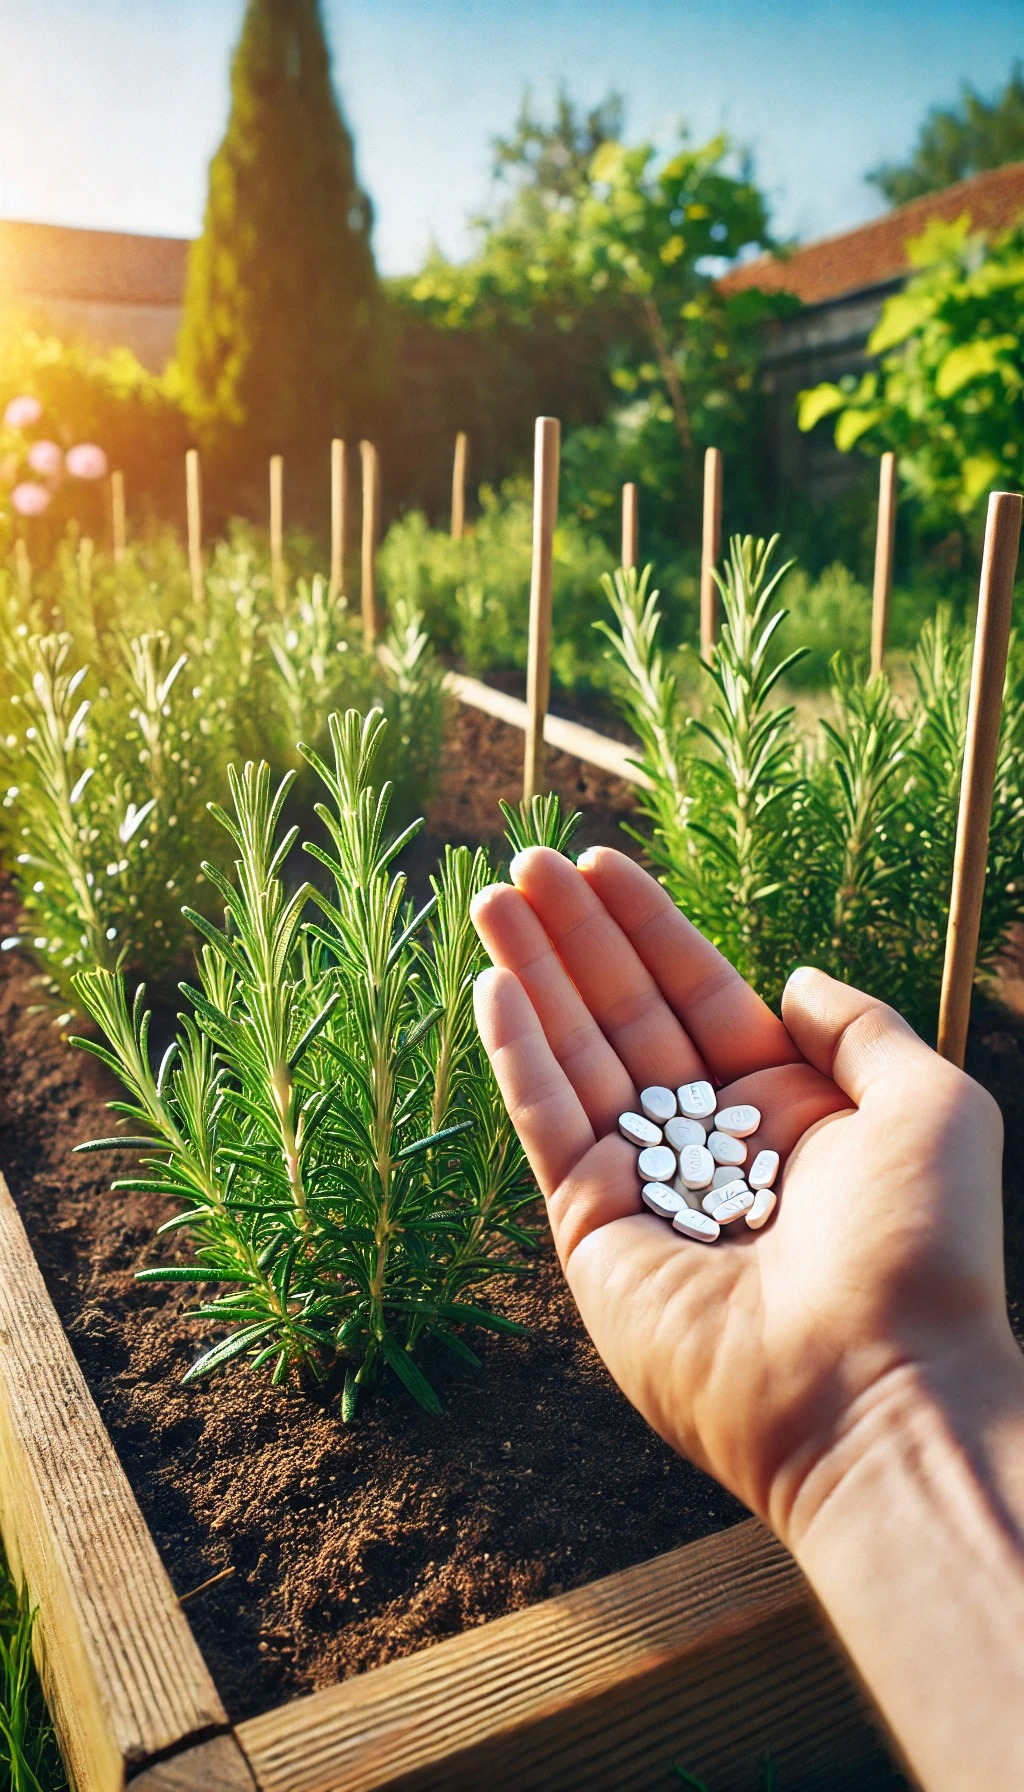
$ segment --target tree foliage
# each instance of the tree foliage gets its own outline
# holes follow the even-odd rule
[[[928,193],[938,191],[972,175],[1024,159],[1024,72],[1019,62],[1014,65],[1004,90],[988,100],[968,84],[964,84],[958,106],[932,108],[926,117],[909,160],[903,164],[883,164],[866,177],[892,205],[900,205]]]
[[[359,425],[371,375],[376,280],[370,243],[371,207],[356,178],[353,144],[336,100],[318,0],[249,0],[231,75],[232,106],[227,131],[212,163],[204,229],[191,254],[179,355],[186,406],[212,451],[230,464],[262,461],[270,451],[319,456],[330,433],[351,434]]]
[[[918,501],[924,523],[940,528],[961,527],[993,485],[1020,483],[1020,410],[1024,378],[1024,223],[991,238],[970,231],[966,216],[951,226],[936,222],[907,246],[911,262],[919,271],[902,292],[888,299],[867,347],[881,362],[861,377],[820,385],[799,395],[799,427],[808,431],[826,416],[836,415],[835,442],[843,452],[856,447],[873,454],[890,448],[899,454],[901,475]]]

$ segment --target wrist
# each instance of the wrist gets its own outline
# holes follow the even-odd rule
[[[768,1520],[798,1561],[825,1545],[831,1533],[842,1534],[855,1511],[869,1510],[895,1489],[915,1482],[923,1488],[958,1467],[981,1494],[1003,1467],[1024,1493],[1024,1357],[1007,1324],[984,1321],[966,1333],[959,1331],[923,1356],[887,1364],[848,1402],[836,1399],[836,1408],[816,1435],[809,1437],[774,1476]]]

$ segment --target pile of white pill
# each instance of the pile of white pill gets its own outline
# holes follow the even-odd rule
[[[708,1081],[696,1081],[673,1089],[656,1084],[641,1091],[641,1113],[627,1112],[619,1116],[618,1126],[625,1138],[639,1149],[638,1166],[645,1206],[685,1235],[710,1244],[719,1238],[722,1228],[742,1218],[753,1231],[762,1227],[770,1217],[778,1200],[773,1185],[779,1169],[779,1153],[761,1148],[748,1165],[748,1140],[761,1125],[761,1112],[750,1103],[717,1108],[717,1095]]]

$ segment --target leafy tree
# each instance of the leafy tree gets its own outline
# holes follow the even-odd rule
[[[868,342],[868,351],[882,360],[861,377],[820,385],[799,395],[799,424],[806,431],[828,415],[836,415],[835,441],[840,450],[897,451],[902,476],[918,502],[923,524],[938,528],[961,528],[993,485],[1021,482],[1020,411],[1024,382],[1024,222],[992,238],[971,233],[966,216],[950,226],[935,221],[907,247],[912,264],[920,270],[902,292],[889,299]]]
[[[979,172],[1024,159],[1024,71],[1019,61],[1013,68],[1005,88],[992,99],[986,99],[967,83],[963,86],[959,105],[948,108],[933,107],[922,125],[915,148],[906,164],[883,164],[866,177],[892,205],[900,205],[927,193],[942,189]]]
[[[225,137],[213,160],[203,233],[192,250],[179,352],[185,404],[208,447],[231,466],[261,463],[269,452],[291,453],[299,459],[321,455],[330,432],[349,434],[358,428],[372,372],[371,335],[377,287],[370,243],[372,209],[356,178],[353,144],[336,99],[318,0],[249,0],[231,74],[232,108]]]
[[[561,94],[552,124],[539,123],[527,104],[512,137],[496,144],[496,175],[513,187],[490,218],[477,221],[477,251],[466,264],[454,265],[435,252],[405,291],[408,305],[446,331],[475,333],[489,344],[505,344],[508,362],[535,355],[537,340],[550,341],[579,384],[595,366],[601,374],[599,414],[568,416],[573,432],[565,443],[566,503],[615,536],[618,484],[639,477],[645,486],[644,537],[650,547],[652,530],[674,552],[688,519],[692,527],[700,448],[712,442],[748,458],[754,450],[759,326],[764,317],[793,305],[786,295],[739,294],[729,300],[717,289],[716,276],[742,251],[769,245],[767,212],[748,163],[720,136],[697,148],[684,133],[671,154],[620,141],[621,107],[614,95],[584,116]],[[556,376],[541,387],[544,408],[553,408],[561,396]]]

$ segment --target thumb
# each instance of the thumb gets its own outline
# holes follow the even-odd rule
[[[791,1038],[810,1063],[832,1079],[859,1107],[871,1085],[901,1082],[928,1063],[933,1069],[942,1062],[893,1008],[815,968],[804,967],[792,972],[782,996],[782,1017]]]

